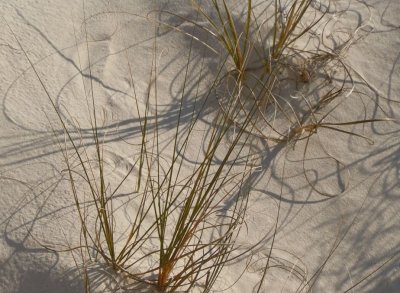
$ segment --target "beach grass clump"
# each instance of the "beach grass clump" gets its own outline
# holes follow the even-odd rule
[[[311,8],[312,0],[282,0],[266,1],[261,3],[248,0],[241,4],[233,5],[224,0],[220,1],[214,0],[207,5],[194,1],[195,6],[209,25],[198,25],[210,33],[219,43],[232,62],[233,67],[229,67],[222,79],[219,97],[220,106],[223,110],[232,103],[238,113],[236,121],[232,120],[237,126],[242,125],[241,121],[247,114],[253,103],[257,103],[257,112],[251,124],[254,134],[263,138],[277,142],[286,142],[295,136],[299,128],[304,129],[305,122],[312,116],[312,112],[316,109],[320,110],[346,91],[345,83],[351,79],[351,73],[343,62],[336,62],[339,57],[332,53],[316,48],[302,47],[312,36],[312,29],[323,21],[325,14]],[[326,69],[333,63],[340,67],[342,83],[334,84],[331,77]],[[239,13],[237,7],[244,9]],[[320,79],[315,78],[318,72]]]
[[[194,1],[195,6],[208,22],[210,26],[200,25],[217,39],[233,63],[233,68],[229,69],[224,77],[221,96],[235,97],[234,99],[220,98],[220,104],[223,109],[230,103],[234,103],[239,118],[246,117],[248,110],[253,103],[257,104],[258,113],[254,118],[252,126],[256,135],[276,141],[288,141],[289,135],[286,130],[295,126],[306,114],[307,101],[303,101],[302,105],[294,105],[292,96],[299,96],[298,83],[311,83],[311,61],[298,62],[302,53],[307,59],[311,52],[296,47],[296,41],[307,37],[307,33],[323,19],[324,14],[318,15],[314,11],[313,18],[310,17],[311,0],[300,0],[286,1],[276,0],[258,4],[264,4],[261,15],[256,9],[254,1],[248,0],[239,5],[228,4],[226,0],[220,1],[214,0],[209,3],[210,9],[204,4]],[[333,93],[338,94],[341,90],[329,90],[324,93],[327,97],[321,97],[317,103],[321,104],[329,99],[333,100]],[[243,7],[244,11],[240,14],[234,13],[236,6]],[[302,93],[298,99],[308,99],[308,93]],[[317,60],[321,53],[312,55],[312,59]],[[240,126],[241,120],[233,122]],[[235,90],[237,94],[229,94]]]
[[[228,58],[231,65],[226,68],[226,73],[222,76],[216,95],[221,108],[236,127],[243,127],[242,121],[248,117],[249,110],[256,104],[257,111],[249,125],[253,135],[274,143],[294,143],[299,140],[308,139],[322,129],[340,132],[370,140],[348,129],[357,124],[391,121],[388,117],[356,119],[347,122],[330,120],[344,100],[350,99],[355,91],[354,70],[346,63],[345,56],[351,45],[360,38],[357,34],[366,25],[362,24],[347,39],[329,47],[320,38],[325,34],[330,34],[334,37],[335,31],[329,32],[323,30],[335,19],[328,15],[329,8],[323,10],[310,0],[284,0],[256,1],[248,0],[240,2],[222,0],[198,1],[193,0],[194,6],[204,18],[205,22],[196,24],[215,38],[221,46],[220,53]],[[228,114],[227,108],[231,109]]]
[[[90,278],[87,272],[90,265],[100,261],[117,274],[124,274],[128,278],[154,287],[160,292],[170,292],[187,291],[194,286],[202,285],[205,292],[209,292],[224,266],[232,259],[231,255],[236,249],[235,240],[243,223],[246,210],[249,189],[244,183],[251,171],[251,147],[247,146],[248,135],[243,129],[235,133],[228,143],[225,139],[231,125],[229,119],[220,111],[209,126],[208,135],[202,142],[205,150],[198,157],[190,173],[184,164],[187,149],[191,147],[190,140],[202,109],[213,92],[212,88],[201,103],[200,108],[192,111],[190,122],[183,125],[182,119],[185,99],[184,94],[190,62],[190,52],[188,58],[185,77],[169,159],[164,161],[165,152],[160,147],[159,121],[157,110],[150,115],[149,104],[157,105],[157,45],[154,41],[154,54],[145,109],[141,114],[136,106],[140,120],[137,141],[140,147],[140,155],[116,186],[109,181],[105,153],[104,133],[100,131],[99,115],[96,103],[96,94],[91,81],[89,94],[85,96],[90,114],[91,136],[91,146],[83,146],[73,133],[79,133],[79,125],[69,126],[64,118],[18,38],[14,35],[56,114],[65,136],[65,141],[61,141],[55,136],[62,152],[72,195],[79,220],[81,233],[79,245],[71,247],[70,251],[79,250],[84,264],[85,288],[90,288]],[[134,181],[137,186],[131,186],[133,197],[123,210],[128,210],[130,221],[122,220],[119,191],[128,187]],[[89,48],[87,48],[89,81],[92,80]],[[250,114],[244,125],[249,124],[251,120]],[[229,200],[231,204],[228,208],[225,203]],[[245,157],[245,164],[239,163]]]

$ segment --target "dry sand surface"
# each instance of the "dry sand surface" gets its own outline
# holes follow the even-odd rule
[[[86,151],[88,158],[95,158],[95,146],[91,129],[92,93],[95,100],[107,188],[114,189],[132,167],[131,175],[115,195],[115,223],[121,236],[134,217],[137,197],[135,176],[139,173],[136,164],[141,152],[141,113],[157,114],[160,166],[166,169],[173,156],[174,138],[179,120],[178,143],[181,144],[192,118],[193,109],[208,95],[226,55],[218,42],[209,33],[196,27],[190,20],[208,26],[189,0],[2,0],[0,4],[0,198],[0,293],[62,292],[84,292],[83,266],[87,269],[91,292],[153,292],[151,287],[138,286],[135,281],[106,267],[100,255],[91,260],[78,249],[70,250],[82,243],[82,231],[63,155],[66,151],[71,164],[78,168],[78,161],[59,119],[33,69],[33,65],[82,154]],[[259,292],[344,292],[354,286],[349,292],[400,292],[400,124],[396,121],[376,122],[341,126],[346,131],[359,134],[373,141],[347,133],[321,128],[308,139],[288,144],[252,137],[248,141],[252,154],[252,173],[246,181],[249,192],[245,220],[235,243],[238,257],[225,265],[211,292],[256,292],[268,258],[269,268]],[[344,44],[341,57],[352,73],[353,82],[328,117],[327,121],[343,122],[388,117],[400,120],[400,0],[332,0],[329,8],[321,4],[330,2],[315,0],[309,9],[317,13],[326,12],[325,19],[308,34],[313,41],[299,40],[299,46],[316,46],[315,40],[324,38],[325,49]],[[215,91],[211,90],[211,96],[199,115],[182,158],[182,179],[192,173],[201,154],[220,106],[216,101]],[[217,167],[238,128],[232,126],[213,159]],[[77,176],[78,189],[89,211],[91,205],[85,180]],[[134,274],[158,264],[153,256],[130,269]],[[254,17],[265,18],[263,6],[269,1],[254,1]],[[331,68],[325,75],[332,83],[340,82],[341,73]],[[240,23],[241,1],[229,0],[228,4],[235,7],[233,15]],[[313,86],[312,80],[291,82],[301,89]],[[234,203],[233,197],[224,199],[220,206],[229,210]],[[190,291],[203,292],[202,279]],[[248,254],[238,255],[253,244],[257,244]],[[292,92],[291,99],[295,102],[299,89]],[[233,172],[240,172],[241,164],[235,164]],[[216,232],[206,230],[211,240]],[[157,246],[155,239],[146,249]],[[147,105],[149,87],[152,101]]]

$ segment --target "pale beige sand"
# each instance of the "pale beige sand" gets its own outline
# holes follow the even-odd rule
[[[308,156],[305,166],[311,178],[319,178],[318,187],[332,193],[340,193],[348,182],[346,191],[333,199],[314,193],[305,179],[302,164],[304,141],[297,144],[295,149],[264,144],[260,150],[263,172],[255,175],[251,193],[247,225],[238,241],[245,245],[256,242],[259,236],[269,232],[265,245],[256,251],[248,268],[246,258],[227,266],[215,286],[217,292],[253,292],[261,277],[261,269],[269,252],[279,196],[282,200],[277,234],[272,255],[305,271],[309,279],[321,266],[338,239],[342,241],[315,282],[312,292],[343,292],[392,258],[385,266],[350,292],[400,292],[400,127],[397,122],[369,124],[347,128],[374,139],[374,144],[370,145],[363,140],[336,132],[322,130],[310,140]],[[60,176],[65,167],[56,138],[63,140],[64,136],[55,114],[38,81],[5,22],[1,19],[0,52],[0,292],[82,292],[82,282],[76,275],[76,267],[70,253],[57,253],[44,249],[28,233],[50,247],[62,249],[69,243],[77,243],[80,231],[68,182]],[[85,9],[86,17],[96,15],[87,22],[92,72],[97,105],[104,110],[105,159],[112,167],[108,177],[110,184],[117,184],[134,161],[139,148],[125,142],[137,143],[138,119],[133,103],[127,61],[131,63],[137,96],[141,99],[146,94],[153,55],[154,24],[144,18],[152,10],[165,9],[190,18],[196,17],[189,0],[150,0],[110,1],[86,0]],[[65,118],[80,124],[84,144],[91,148],[88,118],[82,75],[88,75],[82,0],[22,0],[0,2],[0,11],[21,42]],[[382,117],[382,112],[376,105],[376,100],[392,118],[399,118],[400,70],[400,2],[396,0],[335,0],[329,17],[337,17],[340,21],[332,30],[344,27],[354,30],[363,22],[366,31],[359,32],[364,38],[352,45],[345,59],[357,73],[352,73],[356,81],[355,91],[366,92],[369,96],[360,96],[355,93],[331,115],[340,122],[366,118]],[[177,102],[180,96],[190,40],[180,32],[163,27],[157,32],[159,72],[158,82],[159,110],[162,114],[161,147],[168,150],[176,119]],[[196,89],[205,94],[213,79],[219,58],[198,43],[194,46],[186,95],[188,111],[194,102],[191,98]],[[275,267],[268,271],[263,292],[296,292],[301,283],[292,272]],[[187,157],[195,157],[206,128],[214,115],[215,105],[202,114],[198,132],[192,138],[192,146]],[[119,281],[93,274],[95,291],[103,292],[105,287],[116,288]],[[349,167],[350,174],[339,170],[332,160],[314,159],[325,155],[320,145]],[[164,15],[161,20],[174,25],[180,23],[175,17]],[[340,15],[333,10],[347,5],[347,12]],[[207,34],[199,34],[202,40],[215,45]],[[191,24],[181,24],[178,29],[191,31]],[[120,191],[130,197],[132,189]],[[282,180],[283,161],[287,162]],[[363,79],[370,84],[369,88],[361,83]],[[51,124],[57,133],[52,133]]]

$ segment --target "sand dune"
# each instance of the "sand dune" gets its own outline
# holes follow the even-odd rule
[[[175,180],[177,191],[200,165],[217,125],[219,111],[226,101],[227,93],[232,90],[219,73],[221,66],[226,74],[233,66],[222,46],[204,27],[211,28],[189,0],[73,1],[1,1],[0,71],[0,292],[85,292],[84,267],[89,276],[90,292],[157,292],[152,288],[107,267],[99,254],[91,260],[75,247],[82,245],[82,231],[69,179],[64,154],[76,171],[76,183],[89,225],[96,225],[92,199],[80,166],[77,154],[60,122],[61,118],[97,181],[99,169],[93,130],[95,104],[98,135],[102,149],[107,192],[118,187],[113,199],[117,243],[122,244],[132,224],[145,188],[136,191],[138,175],[167,176],[172,160],[177,160],[181,169]],[[241,174],[220,190],[235,196],[226,197],[215,190],[215,198],[221,197],[218,207],[208,219],[217,222],[235,214],[236,196],[247,204],[244,219],[229,262],[224,266],[211,292],[257,292],[267,260],[270,266],[259,292],[400,292],[400,186],[399,120],[400,68],[400,3],[395,0],[344,0],[313,1],[306,17],[311,18],[326,13],[322,21],[296,43],[298,50],[338,48],[340,58],[325,67],[318,67],[303,55],[294,54],[283,71],[276,95],[281,99],[287,98],[299,114],[310,110],[301,97],[307,93],[316,101],[345,79],[346,89],[322,123],[341,123],[371,119],[368,123],[345,125],[325,125],[348,132],[320,127],[315,134],[309,128],[290,125],[286,116],[270,110],[271,120],[282,133],[293,133],[304,139],[281,143],[261,137],[276,134],[260,122],[243,146],[245,131],[235,148],[218,182],[235,174]],[[240,121],[231,124],[210,163],[210,176],[214,176],[240,129]],[[148,118],[148,134],[145,138],[154,163],[152,171],[140,169],[138,163],[143,153],[143,127],[145,112]],[[127,270],[134,275],[157,266],[157,257],[153,255]],[[271,9],[267,1],[254,1],[254,18],[266,20]],[[236,21],[243,26],[245,1],[229,1]],[[150,239],[136,255],[142,256],[158,248],[156,240]],[[207,229],[201,237],[212,239],[224,229]],[[152,210],[141,224],[145,227],[151,226],[157,213]],[[202,292],[207,273],[190,291]],[[157,270],[142,277],[150,282],[155,282]],[[350,69],[352,80],[347,77],[340,61]],[[204,1],[204,10],[214,13],[210,2]],[[249,58],[250,66],[257,67],[260,61]],[[187,148],[182,148],[189,132]],[[58,109],[58,116],[48,97]],[[256,83],[250,90],[258,91]],[[173,230],[172,221],[166,229]]]

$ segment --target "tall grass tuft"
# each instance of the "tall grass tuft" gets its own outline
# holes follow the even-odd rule
[[[243,129],[235,133],[228,143],[225,137],[230,129],[230,121],[223,112],[217,113],[208,130],[209,135],[203,140],[204,152],[200,154],[191,173],[184,167],[185,158],[194,129],[198,123],[200,114],[214,92],[213,88],[219,79],[217,74],[214,84],[198,109],[193,109],[189,124],[183,125],[183,115],[188,74],[191,61],[191,48],[187,60],[185,77],[172,144],[170,159],[166,165],[160,158],[164,155],[159,142],[159,119],[157,113],[149,116],[149,104],[158,102],[157,81],[157,40],[155,36],[153,61],[149,83],[149,88],[144,113],[139,112],[137,96],[135,100],[140,120],[140,131],[137,140],[140,146],[140,153],[137,160],[113,189],[106,170],[103,138],[100,134],[95,92],[92,81],[91,61],[86,28],[85,26],[88,65],[91,95],[86,96],[90,112],[91,138],[94,149],[94,158],[89,154],[89,150],[75,139],[72,132],[80,130],[76,125],[71,129],[65,121],[33,63],[15,34],[18,43],[56,114],[66,136],[66,142],[58,141],[63,155],[70,184],[70,189],[81,227],[81,242],[78,248],[84,254],[83,263],[87,257],[92,263],[101,262],[118,274],[124,274],[133,280],[153,286],[160,292],[174,292],[189,289],[202,283],[205,293],[210,291],[223,267],[233,258],[232,253],[236,250],[235,240],[243,223],[247,205],[248,188],[244,181],[250,173],[251,149],[246,143],[249,136]],[[118,203],[117,197],[119,190],[135,177],[134,196],[131,200],[136,204],[135,208],[127,206],[132,219],[127,228],[121,220],[116,207]],[[85,288],[90,288],[90,279],[85,268]],[[232,203],[230,208],[223,208],[228,199]],[[246,151],[245,164],[239,163]],[[250,124],[251,113],[243,124]],[[90,196],[89,202],[84,198],[87,191]]]

